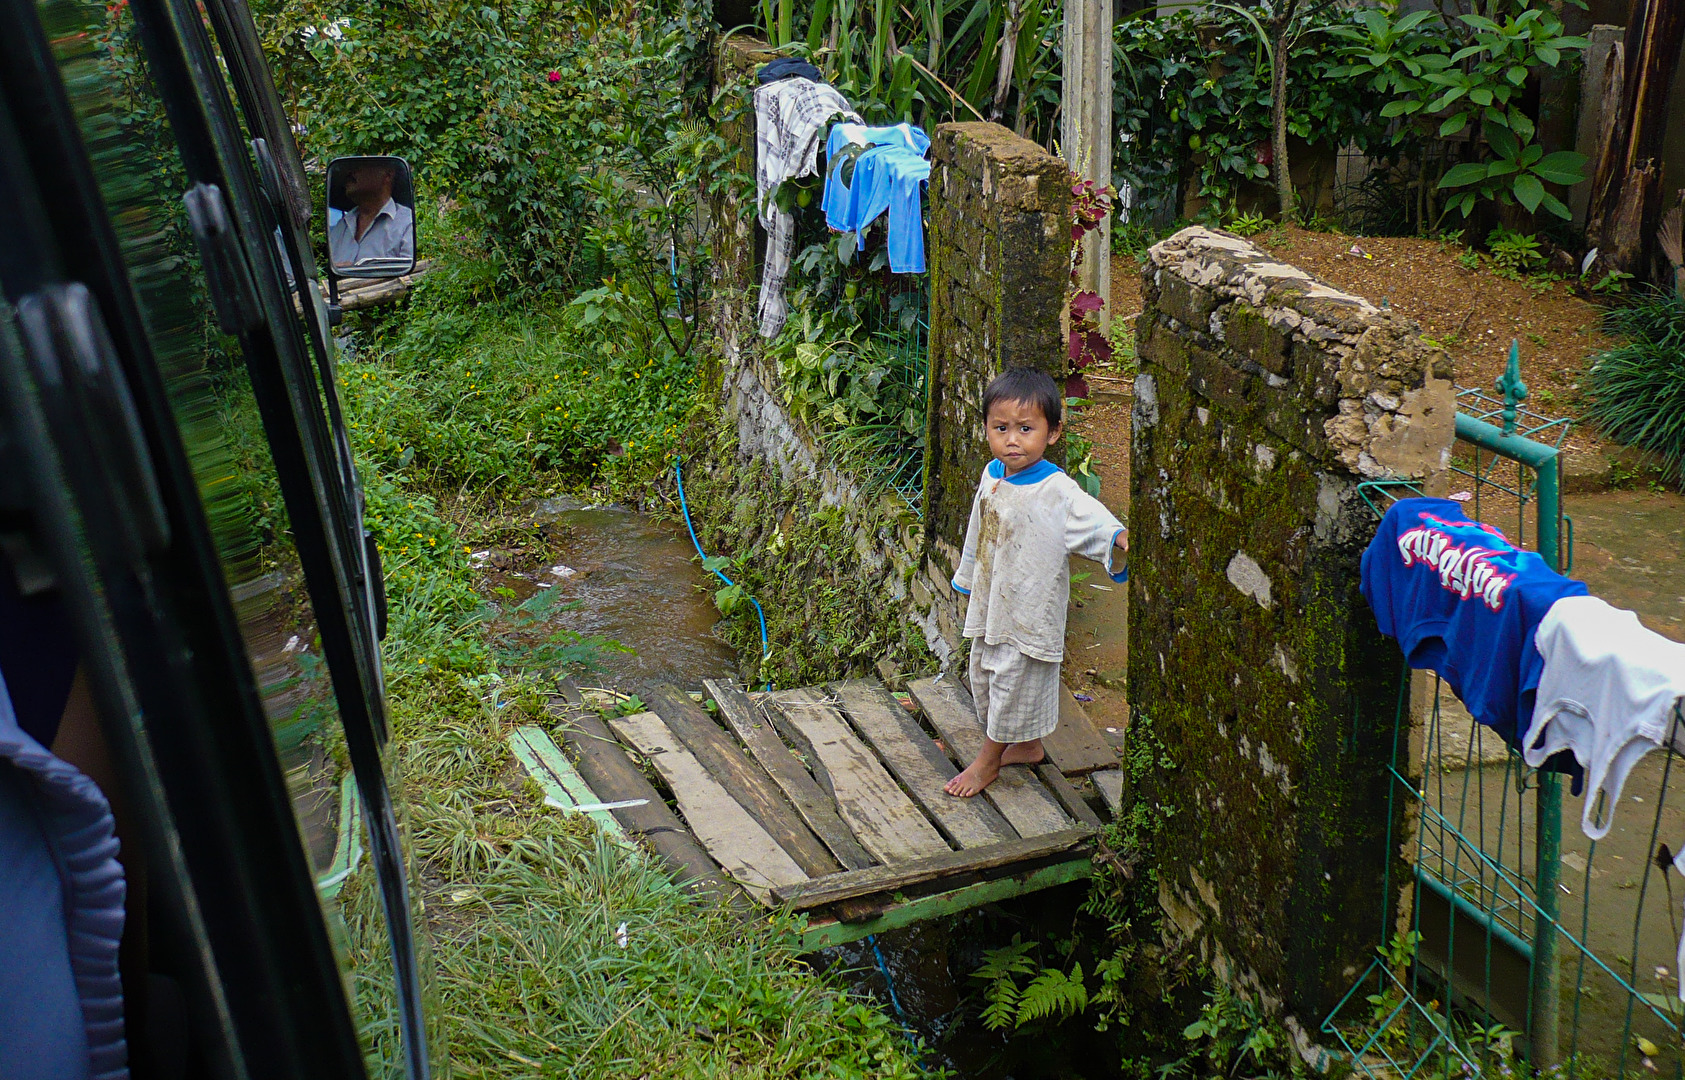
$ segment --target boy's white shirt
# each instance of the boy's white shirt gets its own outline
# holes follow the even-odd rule
[[[1114,580],[1123,580],[1122,572],[1114,572],[1115,538],[1125,529],[1115,516],[1066,474],[1045,461],[1007,478],[998,460],[986,467],[975,496],[960,565],[953,579],[954,588],[969,595],[964,632],[967,638],[981,637],[990,645],[1009,644],[1031,658],[1056,663],[1063,661],[1069,586],[1068,554],[1078,554],[1101,563]]]

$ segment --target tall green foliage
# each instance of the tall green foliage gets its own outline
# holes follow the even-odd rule
[[[412,160],[423,195],[446,196],[466,211],[446,245],[478,247],[495,261],[500,284],[526,287],[595,284],[604,278],[635,271],[640,302],[655,312],[674,305],[699,273],[695,246],[673,235],[679,223],[692,219],[695,161],[672,157],[703,41],[706,9],[674,2],[645,9],[598,7],[580,0],[502,0],[496,5],[450,0],[260,0],[256,13],[276,78],[313,172],[335,155],[397,153]],[[631,245],[621,225],[653,234]],[[656,275],[650,269],[657,260],[669,271]]]
[[[1390,97],[1380,115],[1404,120],[1394,133],[1395,144],[1422,137],[1463,138],[1462,161],[1442,173],[1434,190],[1449,190],[1432,223],[1452,209],[1467,217],[1482,203],[1519,204],[1530,213],[1541,208],[1565,221],[1571,216],[1565,204],[1544,185],[1570,186],[1583,180],[1586,157],[1571,151],[1546,152],[1536,140],[1536,123],[1523,106],[1529,81],[1547,68],[1555,68],[1589,43],[1583,38],[1564,34],[1564,22],[1550,9],[1528,0],[1494,0],[1481,12],[1454,14],[1439,10],[1404,13],[1395,8],[1358,11],[1355,24],[1336,29],[1347,64],[1334,73],[1337,77],[1363,80],[1372,90]],[[1421,226],[1430,224],[1424,211]]]
[[[1139,208],[1173,217],[1180,213],[1183,186],[1220,208],[1232,204],[1246,183],[1263,183],[1269,176],[1271,74],[1267,45],[1253,16],[1235,6],[1215,5],[1156,18],[1151,10],[1120,22],[1115,30],[1114,124],[1118,142],[1114,152],[1114,171],[1136,190]],[[1327,47],[1325,33],[1350,22],[1349,12],[1317,7],[1301,18],[1289,50],[1288,133],[1327,148],[1355,145],[1364,151],[1384,147],[1386,122],[1379,114],[1386,98],[1369,86],[1335,77],[1340,62]]]

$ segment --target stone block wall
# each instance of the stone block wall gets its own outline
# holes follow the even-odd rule
[[[946,591],[962,545],[976,483],[988,458],[980,399],[989,381],[1006,367],[1042,368],[1061,380],[1068,367],[1063,326],[1072,244],[1070,237],[1070,174],[1063,160],[995,123],[955,123],[938,126],[932,141],[928,251],[930,274],[930,403],[925,477],[927,534],[933,586]]]
[[[1129,681],[1133,742],[1159,756],[1136,794],[1156,825],[1147,857],[1155,864],[1167,947],[1193,949],[1218,977],[1313,1029],[1384,941],[1382,881],[1403,826],[1389,816],[1387,768],[1401,687],[1401,654],[1378,632],[1359,591],[1359,559],[1378,522],[1357,489],[1364,480],[1399,478],[1440,491],[1453,437],[1455,407],[1448,356],[1423,342],[1414,322],[1323,284],[1228,234],[1192,227],[1153,247],[1144,280],[1133,416]],[[1396,861],[1390,879],[1397,887],[1406,877]]]

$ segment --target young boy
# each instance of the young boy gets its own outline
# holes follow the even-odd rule
[[[1068,552],[1102,562],[1114,581],[1126,580],[1127,570],[1113,567],[1115,553],[1127,550],[1127,531],[1114,515],[1043,455],[1060,438],[1063,400],[1054,379],[1039,371],[1012,368],[990,382],[983,399],[988,445],[995,459],[986,468],[975,497],[960,565],[951,584],[968,599],[964,636],[972,639],[969,668],[971,690],[987,739],[974,761],[944,787],[948,794],[965,797],[977,795],[996,779],[1002,764],[1036,764],[1045,756],[1040,740],[1057,729],[1069,581]]]

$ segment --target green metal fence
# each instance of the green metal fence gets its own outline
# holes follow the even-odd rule
[[[1436,677],[1418,673],[1413,683],[1421,720],[1414,720],[1408,693],[1401,695],[1395,722],[1392,798],[1410,832],[1402,848],[1414,879],[1382,921],[1389,940],[1322,1025],[1355,1070],[1377,1079],[1536,1072],[1571,1078],[1663,1074],[1681,1078],[1681,1006],[1676,962],[1681,916],[1667,843],[1685,841],[1685,797],[1670,799],[1672,754],[1654,753],[1633,769],[1610,835],[1596,844],[1582,835],[1576,799],[1564,828],[1561,778],[1532,770],[1494,734],[1474,722]],[[1520,406],[1527,393],[1513,344],[1508,371],[1496,385],[1501,399],[1477,390],[1459,390],[1453,475],[1465,486],[1469,516],[1496,526],[1564,572],[1572,566],[1572,521],[1561,513],[1559,455],[1568,422],[1539,416]],[[1362,485],[1362,493],[1379,515],[1395,499],[1421,493],[1407,483],[1381,481]]]

